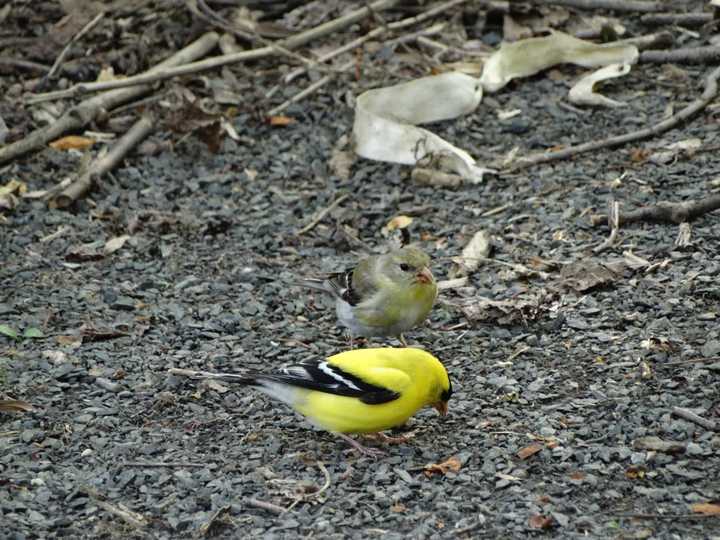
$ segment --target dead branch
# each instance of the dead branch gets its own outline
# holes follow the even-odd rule
[[[709,63],[716,63],[720,58],[720,46],[704,46],[706,47],[684,48],[665,51],[649,50],[641,52],[638,62],[649,63],[698,63],[702,64]]]
[[[0,149],[0,164],[7,162],[21,155],[44,146],[49,142],[68,132],[81,129],[89,124],[106,111],[140,96],[152,90],[150,85],[140,85],[135,87],[115,90],[98,95],[83,101],[65,112],[56,122],[48,126],[35,130],[25,138],[8,145]],[[207,53],[216,45],[219,38],[217,33],[212,32],[206,34],[155,67],[150,72],[184,64]]]
[[[469,0],[450,0],[416,16],[408,18],[381,26],[358,38],[318,58],[317,62],[325,62],[343,53],[356,48],[365,42],[381,35],[389,30],[398,30],[424,21],[437,15],[445,12],[455,6],[466,2]],[[306,71],[306,67],[299,67],[285,76],[284,82],[288,83]]]
[[[86,171],[58,195],[51,199],[49,205],[54,208],[65,208],[69,206],[85,194],[100,177],[115,167],[131,149],[153,131],[155,122],[152,115],[148,113],[141,117],[112,147],[109,152],[98,158],[87,167]]]
[[[47,81],[52,78],[58,71],[70,50],[73,44],[80,40],[85,35],[93,29],[100,21],[105,16],[105,12],[100,12],[75,35],[71,38],[55,61],[50,70],[45,77],[43,82]]]
[[[614,245],[619,231],[620,226],[619,217],[620,219],[619,208],[619,202],[612,200],[609,203],[609,213],[607,221],[611,228],[611,232],[608,238],[600,245],[593,249],[594,253],[598,253]]]
[[[648,25],[653,25],[662,26],[675,24],[675,25],[687,27],[700,27],[713,20],[713,13],[653,13],[644,15],[640,18],[641,22]]]
[[[668,31],[663,31],[655,33],[619,40],[615,43],[618,45],[634,45],[641,51],[648,49],[661,49],[671,47],[675,41],[673,34]]]
[[[688,223],[707,213],[720,209],[720,193],[703,199],[686,201],[679,203],[661,202],[656,205],[644,207],[628,212],[622,213],[618,215],[619,226],[632,223],[643,222],[674,224]],[[599,214],[591,217],[591,225],[597,226],[608,221],[607,215]]]
[[[212,514],[208,520],[199,527],[195,537],[206,537],[215,523],[221,515],[230,511],[231,507],[230,505],[226,505],[219,508]]]
[[[650,127],[597,141],[592,141],[553,152],[549,152],[523,158],[517,163],[507,168],[502,172],[514,172],[535,165],[572,157],[580,154],[605,148],[613,147],[648,138],[665,132],[675,127],[705,108],[718,94],[717,80],[720,75],[720,67],[716,67],[708,73],[704,81],[705,89],[700,97],[696,99],[676,114]]]
[[[371,4],[313,28],[277,42],[272,45],[228,55],[212,57],[202,61],[187,63],[183,65],[163,66],[162,70],[153,70],[134,76],[119,80],[93,83],[79,83],[66,90],[35,95],[28,99],[29,104],[48,100],[66,98],[79,94],[146,84],[176,77],[205,71],[231,64],[268,57],[276,53],[275,46],[280,46],[288,50],[292,50],[320,37],[324,36],[351,25],[361,20],[373,11],[388,9],[401,1],[399,0],[377,0]]]
[[[698,415],[687,409],[682,408],[678,407],[672,407],[672,414],[701,426],[710,431],[714,431],[718,430],[718,423],[714,421],[704,418]]]
[[[312,84],[274,108],[267,112],[267,116],[271,116],[276,115],[284,110],[290,105],[299,101],[312,94],[328,83],[333,80],[334,74],[329,74],[322,77]],[[351,60],[339,67],[336,71],[338,73],[348,71],[356,64],[356,60]]]
[[[348,194],[344,194],[337,198],[327,207],[323,209],[306,225],[295,233],[298,236],[302,235],[308,232],[314,228],[319,222],[336,207],[347,199],[349,196]]]
[[[541,4],[545,5],[550,4],[583,9],[598,9],[627,12],[658,12],[666,10],[673,5],[670,1],[656,2],[639,0],[527,0],[532,4]]]
[[[264,501],[252,498],[249,498],[244,501],[249,506],[266,510],[278,514],[283,514],[287,512],[286,508]]]
[[[90,486],[84,486],[80,489],[91,497],[96,505],[111,514],[118,517],[133,527],[137,529],[145,528],[148,524],[148,520],[141,514],[131,510],[121,503],[110,503],[106,497]]]

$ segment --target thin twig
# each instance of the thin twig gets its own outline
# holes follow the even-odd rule
[[[700,64],[715,63],[720,59],[720,46],[703,46],[705,47],[683,48],[663,51],[657,50],[647,50],[640,53],[639,62],[644,63],[682,63],[689,64],[696,63]]]
[[[211,529],[214,524],[222,514],[227,512],[231,509],[231,505],[226,505],[217,509],[204,524],[200,526],[196,534],[196,537],[203,537],[207,536]]]
[[[673,407],[672,412],[674,415],[696,424],[710,431],[714,431],[718,430],[718,423],[714,421],[704,418],[698,415],[687,409],[679,407]]]
[[[550,4],[583,9],[598,9],[628,12],[658,12],[667,10],[673,3],[665,1],[656,2],[641,0],[528,0],[532,4]]]
[[[344,194],[339,197],[334,201],[327,207],[318,212],[316,216],[306,225],[295,233],[296,236],[300,236],[310,231],[316,226],[336,207],[348,198],[350,196],[348,194]]]
[[[208,466],[208,463],[182,462],[125,462],[118,465],[122,467],[133,467],[156,468],[166,468],[164,467],[172,468],[176,467],[181,468],[204,468]]]
[[[78,41],[95,27],[105,15],[105,12],[100,12],[89,22],[74,36],[71,38],[55,61],[50,70],[47,74],[44,79],[46,81],[54,77],[70,50],[71,46]]]
[[[41,147],[69,131],[78,130],[84,127],[95,119],[100,113],[114,108],[146,93],[152,89],[148,84],[129,88],[110,91],[87,99],[66,111],[58,120],[48,126],[35,130],[25,138],[0,148],[0,164],[11,160],[21,155]],[[151,69],[150,74],[156,70],[161,71],[169,67],[182,64],[204,55],[216,45],[219,38],[217,33],[212,32],[204,35],[155,67]]]
[[[252,498],[249,498],[245,500],[246,505],[253,507],[270,511],[279,515],[286,513],[287,509],[283,507],[264,501]]]
[[[644,24],[661,26],[672,25],[673,24],[686,27],[699,27],[713,20],[713,13],[653,13],[641,16],[640,21]]]
[[[643,207],[632,211],[619,214],[619,226],[639,222],[677,224],[688,223],[710,212],[720,209],[720,194],[714,194],[701,199],[679,202],[680,203],[661,202],[655,205]],[[592,226],[597,226],[605,222],[608,218],[603,214],[597,214],[590,218]]]
[[[609,237],[600,245],[596,247],[593,252],[598,253],[614,245],[620,228],[619,213],[619,202],[612,200],[609,203],[609,209],[608,220],[607,220],[611,230]]]
[[[717,80],[720,75],[720,67],[716,67],[708,73],[705,79],[705,89],[700,97],[696,99],[676,114],[650,127],[597,141],[592,141],[553,152],[549,152],[523,158],[517,163],[507,168],[504,172],[514,172],[535,165],[572,157],[580,154],[605,148],[613,147],[657,135],[673,128],[705,108],[718,95],[718,87]]]
[[[333,80],[334,75],[329,74],[321,78],[303,90],[299,92],[281,104],[268,111],[267,115],[272,116],[281,112],[292,104],[301,100],[310,95],[328,83]],[[355,65],[355,61],[351,60],[337,69],[336,72],[344,72],[350,69]]]
[[[78,94],[141,85],[209,70],[231,64],[272,56],[276,51],[274,47],[268,46],[232,54],[213,57],[200,61],[155,71],[148,72],[118,80],[93,83],[79,83],[66,90],[36,95],[28,98],[27,102],[32,103],[43,101],[73,97]],[[280,41],[275,44],[290,50],[297,48],[313,40],[354,24],[368,15],[369,10],[363,7],[313,28]],[[387,9],[397,4],[401,0],[377,0],[371,4],[373,10]]]
[[[466,2],[469,0],[451,0],[451,1],[441,4],[419,15],[388,24],[387,27],[383,26],[374,29],[365,35],[350,42],[318,58],[318,62],[325,62],[343,53],[356,48],[365,42],[381,35],[388,30],[398,30],[424,21],[434,16],[445,12],[455,6]],[[303,66],[292,71],[285,77],[284,82],[287,84],[306,71]]]
[[[85,194],[100,177],[115,167],[137,143],[149,135],[155,127],[155,123],[151,113],[146,113],[115,143],[107,153],[97,159],[88,166],[85,172],[59,194],[50,200],[50,206],[56,208],[65,208],[69,206]]]
[[[80,489],[87,494],[93,499],[95,504],[107,512],[120,518],[127,523],[137,529],[145,528],[149,522],[142,514],[132,511],[124,505],[120,503],[110,503],[105,495],[101,494],[93,488],[89,486],[84,486]]]

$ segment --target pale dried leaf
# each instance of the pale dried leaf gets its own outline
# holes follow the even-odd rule
[[[123,235],[121,236],[115,237],[107,241],[104,247],[104,252],[107,256],[117,251],[123,247],[130,237],[129,235]]]
[[[558,64],[571,63],[585,67],[596,67],[611,64],[631,64],[637,62],[638,50],[634,45],[618,45],[613,43],[600,45],[578,39],[562,32],[552,31],[549,36],[522,40],[514,43],[503,43],[498,51],[491,56],[486,63],[481,80],[484,90],[488,92],[498,91],[515,78],[526,77]]]
[[[427,464],[424,469],[424,473],[428,478],[435,474],[439,474],[443,475],[449,472],[458,472],[461,468],[461,462],[455,455],[443,462],[435,464]]]
[[[621,77],[630,72],[631,65],[627,64],[610,64],[580,79],[570,90],[568,96],[570,102],[577,105],[587,105],[613,107],[619,107],[626,106],[626,103],[610,99],[598,93],[594,90],[597,83],[613,78]]]
[[[453,259],[457,266],[450,272],[451,277],[455,277],[468,274],[474,271],[480,266],[481,262],[488,257],[491,248],[490,237],[489,233],[485,230],[479,230],[473,237],[463,250],[461,256]]]

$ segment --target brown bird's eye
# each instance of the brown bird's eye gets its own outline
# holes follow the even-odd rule
[[[410,266],[409,265],[405,263],[401,263],[400,266],[401,271],[406,272],[410,270]]]

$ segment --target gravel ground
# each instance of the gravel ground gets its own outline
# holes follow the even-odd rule
[[[588,214],[604,211],[611,196],[627,209],[658,202],[702,198],[718,188],[720,156],[715,150],[682,155],[661,166],[637,157],[639,150],[696,137],[709,149],[720,144],[718,104],[681,128],[644,144],[594,153],[451,190],[415,186],[407,168],[358,160],[345,181],[327,163],[337,142],[353,125],[341,82],[287,111],[298,123],[272,129],[244,110],[234,120],[242,142],[227,140],[216,156],[193,137],[154,157],[133,156],[103,187],[70,211],[47,209],[43,203],[23,202],[0,228],[0,322],[19,331],[38,327],[45,337],[13,340],[0,336],[1,393],[33,403],[36,412],[0,415],[0,509],[6,538],[66,537],[139,538],[217,537],[430,538],[720,538],[720,518],[694,513],[692,505],[720,500],[720,433],[674,415],[673,407],[687,408],[720,426],[720,333],[718,323],[720,224],[713,213],[694,221],[690,247],[676,248],[677,226],[646,224],[623,227],[616,247],[595,254],[609,230],[589,225]],[[223,371],[274,367],[343,350],[348,344],[322,300],[285,285],[292,277],[345,268],[368,249],[381,252],[387,243],[380,228],[398,213],[415,216],[410,234],[433,256],[435,277],[445,280],[455,257],[479,229],[492,233],[494,259],[542,268],[549,276],[527,276],[501,264],[485,263],[462,289],[445,291],[428,324],[407,336],[445,361],[456,388],[446,419],[424,410],[405,427],[416,435],[408,444],[387,447],[388,456],[377,461],[358,457],[332,436],[314,431],[282,406],[253,393],[167,375],[168,367]],[[580,112],[561,106],[575,68],[560,69],[561,77],[532,77],[484,100],[474,115],[435,126],[436,131],[483,159],[585,141],[658,122],[670,104],[678,108],[699,94],[705,67],[687,67],[687,82],[668,82],[663,68],[644,65],[607,86],[609,96],[630,102],[628,108]],[[76,159],[49,150],[5,167],[2,177],[18,177],[36,189],[46,188],[78,167]],[[619,261],[628,250],[658,266],[651,271],[626,267],[606,282],[578,293],[561,269]],[[508,321],[470,322],[458,307],[481,299],[533,302],[533,309]],[[349,197],[307,234],[294,233],[343,193]],[[460,469],[430,475],[423,468],[456,457]],[[105,241],[127,233],[130,237],[120,250],[103,256]],[[499,122],[497,110],[521,109],[521,116]],[[678,444],[658,452],[651,437]],[[288,97],[305,83],[283,89]],[[260,78],[260,93],[272,83]]]

